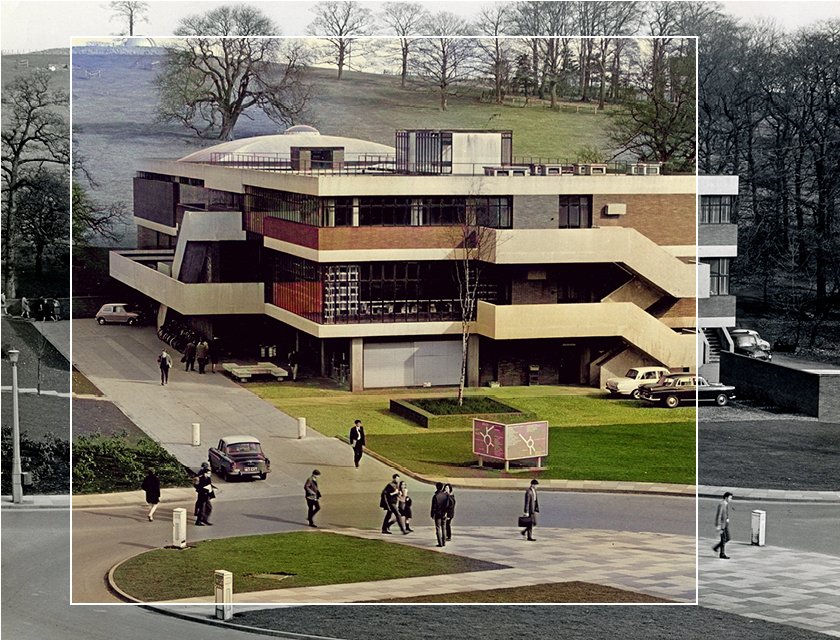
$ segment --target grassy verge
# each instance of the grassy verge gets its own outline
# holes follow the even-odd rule
[[[86,395],[103,396],[104,394],[85,376],[74,367],[72,368],[72,390],[74,394],[81,395]]]
[[[122,564],[115,572],[114,580],[122,590],[141,600],[158,601],[212,595],[214,570],[222,568],[234,573],[234,588],[237,593],[284,588],[383,580],[408,577],[459,573],[502,568],[501,565],[395,544],[323,532],[295,532],[205,541],[185,550],[161,549],[142,554]]]
[[[591,583],[574,581],[561,583],[544,584],[524,587],[437,594],[433,596],[423,596],[391,599],[382,601],[389,603],[482,603],[492,604],[513,603],[667,603],[672,601],[644,594]]]
[[[471,390],[470,395],[490,396],[525,412],[530,412],[550,424],[550,456],[545,462],[549,467],[540,477],[552,478],[682,483],[695,483],[695,408],[686,407],[670,410],[647,406],[632,400],[609,399],[603,394],[593,394],[591,390],[572,387],[509,387],[496,389]],[[247,387],[291,416],[306,416],[309,425],[327,436],[346,435],[354,419],[361,419],[366,427],[368,447],[404,467],[423,474],[459,477],[498,476],[501,471],[473,469],[470,429],[437,430],[431,432],[389,412],[389,398],[454,395],[451,390],[381,390],[358,393],[268,384]]]

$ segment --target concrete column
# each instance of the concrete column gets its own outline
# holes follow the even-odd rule
[[[182,549],[187,547],[187,530],[186,509],[182,508],[175,508],[173,511],[173,516],[172,539],[173,547]]]
[[[466,386],[471,387],[480,387],[479,347],[480,341],[480,336],[471,333],[468,340],[466,379]]]
[[[231,619],[233,614],[233,574],[225,570],[215,570],[214,574],[215,612],[215,618],[226,621]]]
[[[352,338],[350,348],[350,381],[351,391],[360,391],[364,389],[364,378],[363,373],[364,369],[363,354],[363,338]]]
[[[200,423],[194,422],[196,423],[192,423],[192,446],[200,446],[201,442],[200,435]]]

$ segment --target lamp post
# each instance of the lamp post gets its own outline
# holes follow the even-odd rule
[[[20,435],[19,416],[18,393],[17,365],[19,357],[19,351],[15,349],[10,349],[8,354],[12,369],[13,411],[13,464],[12,471],[13,493],[13,503],[18,504],[22,503],[23,494],[22,489],[22,478],[20,448]]]

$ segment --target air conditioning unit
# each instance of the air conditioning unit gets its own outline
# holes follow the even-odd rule
[[[607,164],[589,164],[590,170],[590,175],[607,175]]]
[[[643,175],[648,176],[657,175],[661,175],[661,163],[636,163],[628,166],[628,175]]]
[[[562,175],[563,171],[563,166],[558,164],[545,164],[547,165],[542,165],[543,169],[542,175],[549,176],[557,176]]]
[[[544,170],[544,165],[540,164],[530,164],[529,168],[530,170],[530,174],[536,176],[540,176],[545,175]]]
[[[611,203],[605,205],[604,210],[604,214],[613,216],[616,215],[626,215],[626,203]]]
[[[525,176],[530,174],[530,167],[526,166],[506,166],[502,167],[484,166],[484,176]]]
[[[590,165],[586,164],[575,164],[574,167],[576,175],[590,175]]]

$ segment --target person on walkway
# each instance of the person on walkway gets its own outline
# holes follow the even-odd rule
[[[146,476],[141,484],[141,488],[145,493],[146,503],[151,505],[147,515],[150,522],[153,521],[153,516],[159,504],[161,492],[160,487],[160,481],[153,468],[148,468]]]
[[[209,346],[207,342],[204,338],[201,338],[196,347],[196,358],[198,362],[199,370],[199,374],[204,374],[209,355]]]
[[[292,381],[296,381],[298,372],[298,366],[299,364],[297,351],[294,349],[288,353],[287,359],[290,370],[292,377]]]
[[[392,517],[396,521],[403,534],[407,534],[402,518],[399,513],[398,508],[399,485],[400,479],[399,473],[392,476],[392,481],[383,488],[380,499],[380,508],[384,509],[386,513],[382,525],[381,532],[385,534],[391,534],[390,529],[393,523]]]
[[[310,527],[317,528],[314,522],[314,516],[321,508],[319,502],[321,495],[318,486],[318,476],[320,476],[320,470],[314,469],[311,475],[306,481],[304,485],[305,496],[307,504],[308,510],[307,520]]]
[[[444,491],[448,494],[449,500],[447,510],[447,517],[445,527],[445,536],[447,541],[451,541],[452,536],[451,529],[451,522],[454,517],[456,501],[454,494],[454,489],[451,484],[447,483],[444,486]]]
[[[212,484],[211,470],[207,468],[199,479],[196,489],[198,493],[196,526],[212,526],[212,522],[209,522],[209,518],[213,510],[211,501],[215,496],[214,487]]]
[[[54,298],[52,301],[53,308],[52,311],[52,317],[53,321],[59,321],[61,318],[61,314],[60,303],[58,299]]]
[[[354,463],[356,468],[359,468],[360,462],[363,455],[363,450],[366,443],[364,428],[361,421],[357,419],[354,423],[354,426],[350,428],[349,437],[350,444],[354,451]]]
[[[444,489],[443,483],[437,482],[435,486],[437,490],[432,497],[430,515],[434,522],[437,541],[437,547],[444,547],[446,540],[446,526],[449,502],[449,496]]]
[[[193,484],[197,494],[194,509],[194,516],[197,518],[199,514],[200,500],[201,498],[197,488],[199,483],[204,475],[205,471],[210,470],[209,462],[203,461],[199,470],[193,479]]]
[[[724,559],[730,559],[725,553],[725,544],[730,540],[729,527],[729,506],[733,496],[732,492],[725,492],[720,503],[718,503],[715,518],[715,525],[721,540],[713,547],[713,551],[719,551],[719,558]]]
[[[159,364],[161,376],[161,384],[162,386],[168,383],[168,377],[172,364],[172,359],[164,347],[157,359]]]
[[[400,481],[398,487],[398,513],[402,516],[406,532],[413,532],[410,526],[410,521],[412,517],[412,500],[408,493],[407,486],[405,481]]]
[[[521,531],[521,535],[526,536],[528,541],[534,541],[533,532],[533,527],[537,525],[537,513],[539,513],[539,508],[537,492],[537,486],[539,483],[537,479],[533,479],[525,493],[524,508],[524,516],[529,518],[527,527]]]
[[[27,319],[31,318],[31,310],[29,300],[25,297],[21,297],[21,313],[20,317],[23,318],[27,318]]]
[[[0,293],[0,305],[2,308],[2,314],[3,316],[7,315],[7,305],[5,293]]]
[[[196,343],[194,339],[190,339],[185,348],[184,353],[185,371],[195,371],[196,349]]]

